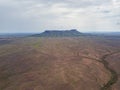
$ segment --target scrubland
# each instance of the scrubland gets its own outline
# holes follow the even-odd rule
[[[107,37],[87,36],[83,36],[79,37],[51,37],[53,38],[47,37],[29,37],[13,39],[0,39],[0,90],[119,90],[120,88],[120,69],[119,71],[120,65],[120,37]]]

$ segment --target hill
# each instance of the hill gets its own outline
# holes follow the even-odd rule
[[[63,36],[68,37],[74,37],[78,36],[83,35],[83,34],[75,29],[71,29],[73,30],[58,30],[60,31],[56,30],[46,30],[46,31],[39,34],[32,35],[32,36],[39,37],[65,37]]]

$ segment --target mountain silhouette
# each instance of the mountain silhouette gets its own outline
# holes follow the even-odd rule
[[[63,36],[70,37],[74,37],[78,36],[83,35],[83,34],[75,29],[70,29],[72,30],[47,30],[39,34],[36,34],[32,36],[39,37],[65,37]]]

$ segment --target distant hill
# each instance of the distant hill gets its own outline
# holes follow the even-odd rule
[[[65,37],[63,36],[70,37],[74,37],[78,36],[83,35],[83,34],[75,29],[71,29],[73,30],[58,30],[60,31],[56,30],[46,30],[45,32],[38,34],[33,35],[31,36],[40,37]]]

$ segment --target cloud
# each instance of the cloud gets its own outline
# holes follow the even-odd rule
[[[0,3],[0,32],[40,32],[46,29],[64,29],[77,28],[82,31],[96,31],[96,30],[100,31],[104,31],[104,30],[108,31],[117,30],[115,31],[120,31],[120,27],[118,23],[120,20],[120,1],[118,0],[73,0],[28,0],[1,0]]]

